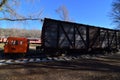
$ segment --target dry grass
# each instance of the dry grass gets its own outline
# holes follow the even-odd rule
[[[9,69],[1,70],[0,73],[0,80],[118,80],[120,79],[119,74],[120,76],[120,73],[116,72],[109,72],[93,71],[88,71],[84,70],[86,71],[80,70],[75,70],[59,69],[43,68],[39,67],[41,68],[23,68],[13,69]]]
[[[4,47],[4,43],[0,43],[0,49],[4,50],[3,49]]]
[[[56,62],[38,63],[20,64],[14,65],[4,66],[0,66],[0,80],[120,80],[120,59],[120,55],[114,55],[116,56],[111,56],[102,58],[94,59],[82,59],[78,61],[64,62]]]

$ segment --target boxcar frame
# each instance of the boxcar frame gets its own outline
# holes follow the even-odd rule
[[[46,18],[45,17],[42,29],[41,40],[41,47],[40,47],[43,52],[48,54],[65,53],[76,53],[80,54],[89,53],[95,51],[107,51],[105,52],[117,51],[120,47],[120,31],[118,30],[109,29],[105,28],[98,27],[84,24],[80,24],[71,22],[57,20]]]

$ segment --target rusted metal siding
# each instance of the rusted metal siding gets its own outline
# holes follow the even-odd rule
[[[4,47],[4,53],[7,54],[14,54],[23,53],[27,53],[29,47],[28,43],[28,39],[27,38],[13,37],[9,37],[8,36],[7,41]]]
[[[99,49],[110,48],[108,49],[114,48],[118,48],[120,41],[119,43],[120,36],[118,35],[120,32],[120,31],[116,30],[109,29],[97,27],[83,24],[79,24],[75,23],[62,21],[50,19],[46,18],[44,21],[44,22],[42,30],[42,35],[41,39],[42,43],[42,47],[47,51],[47,49],[53,49],[57,51],[58,50],[63,50],[61,49],[66,50],[64,49],[71,50],[81,50],[79,51],[83,50],[81,49],[89,51],[90,50],[94,49],[98,49],[99,47]]]

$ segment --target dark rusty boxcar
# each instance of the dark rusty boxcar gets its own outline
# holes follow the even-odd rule
[[[45,18],[42,29],[41,43],[41,48],[44,52],[49,54],[60,53],[82,53],[82,54],[87,52],[96,51],[98,50],[99,51],[103,50],[110,51],[115,49],[116,51],[119,47],[119,38],[120,38],[118,34],[120,33],[120,31],[116,30],[109,29],[97,27],[83,24],[79,24],[71,22],[62,21],[56,20]]]

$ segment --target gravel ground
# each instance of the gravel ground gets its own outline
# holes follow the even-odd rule
[[[117,55],[110,55],[107,57],[102,57],[94,59],[82,59],[71,61],[63,62],[65,61],[57,62],[52,62],[32,63],[22,64],[10,65],[4,66],[6,65],[0,66],[0,80],[120,80],[120,54],[115,54]]]

